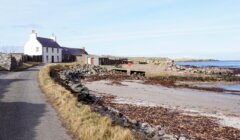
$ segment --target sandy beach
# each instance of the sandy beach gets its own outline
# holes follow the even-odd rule
[[[103,81],[86,82],[86,86],[95,94],[99,93],[103,93],[110,94],[116,96],[115,102],[118,103],[133,104],[143,106],[160,106],[176,110],[180,110],[184,112],[189,115],[196,115],[196,113],[199,115],[215,117],[219,119],[219,124],[236,128],[240,129],[240,108],[239,110],[240,102],[240,96],[223,93],[219,93],[208,91],[203,91],[191,89],[179,88],[170,88],[159,85],[151,85],[143,84],[143,81],[139,80],[131,80],[121,81],[122,85],[118,85],[112,84],[112,81],[101,80]]]

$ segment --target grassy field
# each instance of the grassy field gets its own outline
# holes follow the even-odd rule
[[[113,126],[111,120],[96,113],[92,112],[89,106],[78,103],[76,98],[71,94],[71,92],[66,89],[62,86],[55,82],[50,76],[51,70],[57,68],[60,64],[55,65],[48,65],[41,69],[38,76],[40,86],[48,99],[57,112],[64,124],[68,130],[75,138],[83,140],[131,140],[135,139],[130,130],[119,126]]]

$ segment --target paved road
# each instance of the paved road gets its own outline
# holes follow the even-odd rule
[[[53,109],[49,104],[39,88],[37,81],[37,73],[41,67],[37,66],[24,71],[18,72],[0,72],[0,140],[71,140],[71,137],[67,134],[65,129],[62,125],[56,113]]]

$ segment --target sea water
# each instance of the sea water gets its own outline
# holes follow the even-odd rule
[[[224,61],[204,61],[188,62],[175,62],[176,64],[183,65],[197,66],[201,67],[210,66],[214,66],[228,68],[240,68],[240,60],[226,60]],[[232,84],[220,85],[216,84],[218,85],[205,85],[205,87],[211,87],[222,88],[228,90],[238,90],[239,92],[240,88],[240,84]]]
[[[240,60],[223,60],[219,61],[204,61],[188,62],[175,62],[176,64],[183,65],[199,66],[216,66],[220,67],[235,68],[240,68]]]

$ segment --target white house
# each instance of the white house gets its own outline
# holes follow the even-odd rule
[[[42,58],[42,62],[49,63],[47,62],[53,63],[58,62],[62,62],[62,50],[61,46],[57,43],[56,38],[56,37],[53,33],[52,37],[48,38],[37,37],[37,33],[33,30],[27,43],[25,44],[24,49],[24,54],[31,56],[39,56]]]

